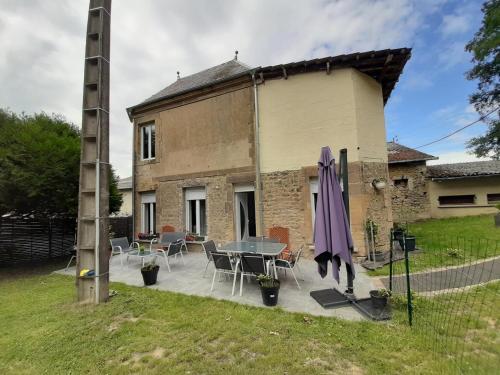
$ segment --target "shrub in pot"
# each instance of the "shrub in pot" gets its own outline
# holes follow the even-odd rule
[[[394,241],[395,240],[401,240],[406,231],[406,226],[403,224],[399,224],[399,223],[394,225],[393,234]]]
[[[273,278],[269,275],[264,275],[262,274],[257,277],[260,287],[263,301],[264,305],[269,306],[275,306],[278,301],[278,297],[280,286],[279,280]]]
[[[392,295],[391,291],[382,288],[382,289],[375,290],[371,290],[370,292],[370,296],[372,304],[374,308],[380,309],[384,308],[387,304],[388,298]]]
[[[157,277],[159,269],[159,265],[157,265],[155,259],[154,260],[150,262],[141,268],[141,272],[145,286],[157,284],[156,283],[157,281]]]

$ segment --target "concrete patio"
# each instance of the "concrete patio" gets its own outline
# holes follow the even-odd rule
[[[157,284],[149,287],[155,289],[226,300],[248,305],[264,307],[258,284],[253,276],[249,281],[245,276],[243,287],[243,295],[239,297],[239,273],[237,281],[235,295],[231,296],[232,284],[232,278],[221,275],[220,279],[216,278],[214,290],[210,292],[214,268],[212,262],[208,267],[205,277],[203,275],[207,261],[205,254],[191,250],[188,254],[184,254],[184,265],[179,256],[176,261],[172,256],[170,260],[171,273],[168,271],[163,258],[158,258],[158,263],[160,267]],[[284,272],[280,271],[279,276],[281,283],[278,306],[287,311],[312,314],[311,315],[337,317],[352,320],[360,320],[365,319],[360,313],[351,307],[345,307],[333,309],[323,309],[308,293],[313,290],[330,288],[337,285],[330,273],[324,280],[318,275],[315,261],[301,258],[299,264],[302,274],[296,272],[301,288],[299,290],[290,272],[285,276]],[[123,269],[120,265],[120,256],[115,256],[111,259],[110,270],[110,280],[114,282],[122,282],[131,286],[144,287],[140,270],[141,266],[140,258],[130,258],[128,264],[124,258]],[[372,282],[363,268],[356,264],[356,277],[354,281],[355,294],[359,298],[369,297],[369,290],[374,289]],[[339,290],[345,290],[345,268],[341,268],[341,281]],[[71,267],[67,270],[56,271],[62,274],[75,275],[75,268]]]

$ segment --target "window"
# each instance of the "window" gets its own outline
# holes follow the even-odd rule
[[[500,193],[494,193],[492,194],[487,194],[487,200],[488,204],[496,204],[500,203]]]
[[[142,226],[142,233],[156,233],[156,205],[155,192],[151,193],[141,193],[141,204]]]
[[[150,160],[155,158],[155,126],[156,125],[152,124],[141,126],[141,156],[142,160]]]
[[[455,195],[453,196],[439,196],[439,204],[442,205],[464,205],[475,204],[475,195]]]
[[[398,178],[400,179],[395,179],[393,180],[395,188],[396,187],[400,187],[404,188],[408,187],[408,179],[406,178]]]
[[[187,188],[185,191],[185,207],[186,211],[185,220],[185,224],[186,228],[189,232],[204,236],[207,234],[206,216],[206,195],[205,188]]]
[[[311,178],[310,181],[311,204],[312,220],[312,226],[314,229],[315,218],[315,214],[317,202],[318,194],[318,179],[316,178]]]

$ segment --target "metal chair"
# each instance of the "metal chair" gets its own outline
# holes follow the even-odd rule
[[[112,252],[111,256],[118,254],[120,254],[120,259],[121,267],[123,267],[123,255],[124,255],[129,252],[135,250],[139,251],[140,247],[139,243],[133,241],[130,245],[127,237],[119,237],[121,238],[116,238],[110,239],[110,241]],[[133,247],[137,245],[137,248]]]
[[[234,295],[236,281],[238,269],[238,261],[235,265],[231,260],[231,256],[229,254],[214,252],[211,255],[213,260],[215,269],[214,271],[211,288],[212,292],[214,288],[215,279],[217,274],[224,274],[233,275],[232,295]]]
[[[158,244],[161,247],[166,247],[171,243],[181,241],[186,253],[188,253],[188,251],[186,241],[186,233],[182,232],[166,232],[161,234],[159,241],[155,240],[152,240],[150,245],[150,249],[152,249],[154,243]]]
[[[212,253],[218,251],[215,242],[212,240],[201,243],[202,247],[207,257],[207,262],[203,276],[204,277],[205,277],[208,266],[213,260]]]
[[[243,280],[245,276],[251,276],[256,277],[262,274],[268,274],[269,262],[267,260],[267,264],[263,255],[259,255],[247,253],[248,254],[241,254],[240,261],[240,271],[241,275],[240,284],[240,296],[242,296]]]
[[[184,265],[185,263],[183,257],[182,249],[183,243],[180,239],[179,241],[169,243],[165,248],[158,248],[155,250],[157,254],[155,255],[160,257],[163,255],[168,271],[171,272],[171,271],[168,258],[172,256],[176,259],[177,259],[177,255],[180,254],[181,259]]]
[[[286,274],[286,270],[290,270],[296,282],[299,289],[301,289],[301,288],[294,271],[294,268],[297,267],[297,270],[300,272],[298,265],[301,255],[304,246],[301,246],[298,251],[294,254],[291,255],[290,260],[282,259],[276,259],[275,261],[275,265],[276,269],[284,269],[285,271],[285,276]]]
[[[72,254],[70,259],[67,265],[65,270],[67,271],[69,268],[74,258],[76,261],[77,255],[77,250],[76,246],[73,246],[71,253]]]

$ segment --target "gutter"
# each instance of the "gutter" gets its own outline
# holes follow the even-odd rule
[[[254,121],[255,128],[254,132],[255,152],[255,163],[256,199],[258,203],[259,227],[261,237],[265,235],[264,223],[263,206],[263,197],[261,177],[260,162],[260,132],[259,113],[258,96],[258,92],[257,83],[255,77],[255,69],[251,75],[253,83],[254,93],[254,109],[255,123]]]
[[[485,174],[483,175],[476,175],[462,176],[442,177],[430,177],[431,181],[435,181],[440,182],[438,181],[455,180],[463,179],[476,178],[497,177],[500,177],[500,174]]]

